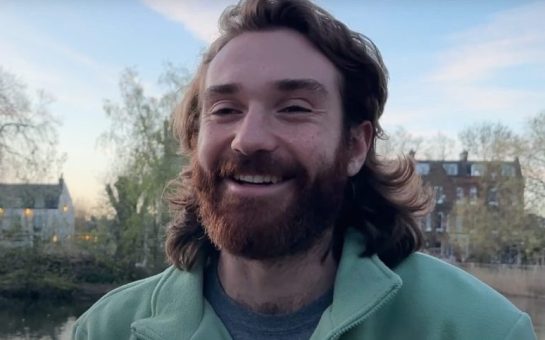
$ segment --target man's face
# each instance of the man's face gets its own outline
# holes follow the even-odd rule
[[[347,153],[344,148],[342,129],[342,108],[339,87],[340,76],[332,63],[301,35],[293,31],[283,29],[273,31],[245,33],[235,38],[224,46],[209,65],[201,95],[202,107],[196,157],[193,164],[194,182],[200,205],[200,216],[210,238],[219,248],[241,256],[257,259],[274,258],[298,253],[308,249],[325,230],[331,227],[341,206],[346,178]]]

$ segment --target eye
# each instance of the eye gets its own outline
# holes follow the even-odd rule
[[[302,106],[298,105],[291,105],[281,109],[280,112],[294,113],[299,112],[312,112],[312,110]]]
[[[228,115],[235,114],[239,113],[239,111],[233,108],[229,107],[223,107],[212,110],[211,113],[213,115],[223,116]]]

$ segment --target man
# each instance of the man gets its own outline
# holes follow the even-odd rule
[[[166,251],[173,266],[161,274],[121,287],[106,295],[79,319],[74,329],[74,338],[107,339],[458,339],[534,339],[530,318],[488,287],[462,271],[415,251],[422,245],[417,219],[430,209],[430,199],[408,159],[389,163],[375,154],[375,142],[382,132],[379,122],[387,96],[387,73],[378,50],[366,37],[351,31],[309,0],[249,0],[227,10],[221,18],[222,35],[211,45],[174,118],[174,128],[191,163],[180,176],[170,200],[175,216],[167,234]]]

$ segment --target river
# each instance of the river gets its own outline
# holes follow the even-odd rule
[[[0,300],[0,340],[27,340],[31,339],[50,340],[66,340],[70,339],[72,327],[77,317],[82,313],[90,306],[91,302],[73,302],[69,303],[49,302],[25,302],[14,300],[5,300]],[[521,309],[527,312],[531,315],[539,339],[545,340],[545,299],[534,299],[519,297],[510,297],[510,300]]]

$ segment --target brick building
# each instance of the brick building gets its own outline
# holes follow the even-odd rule
[[[425,236],[425,248],[434,255],[445,258],[455,257],[463,262],[470,254],[470,242],[462,208],[463,204],[474,205],[479,205],[488,209],[500,209],[507,206],[511,209],[523,209],[524,181],[522,176],[520,164],[517,158],[512,161],[476,161],[468,160],[468,151],[463,151],[458,160],[423,160],[415,159],[415,152],[410,153],[416,163],[416,170],[422,177],[424,182],[430,186],[434,193],[435,207],[433,211],[422,220],[422,230]],[[453,244],[457,245],[456,250]]]

